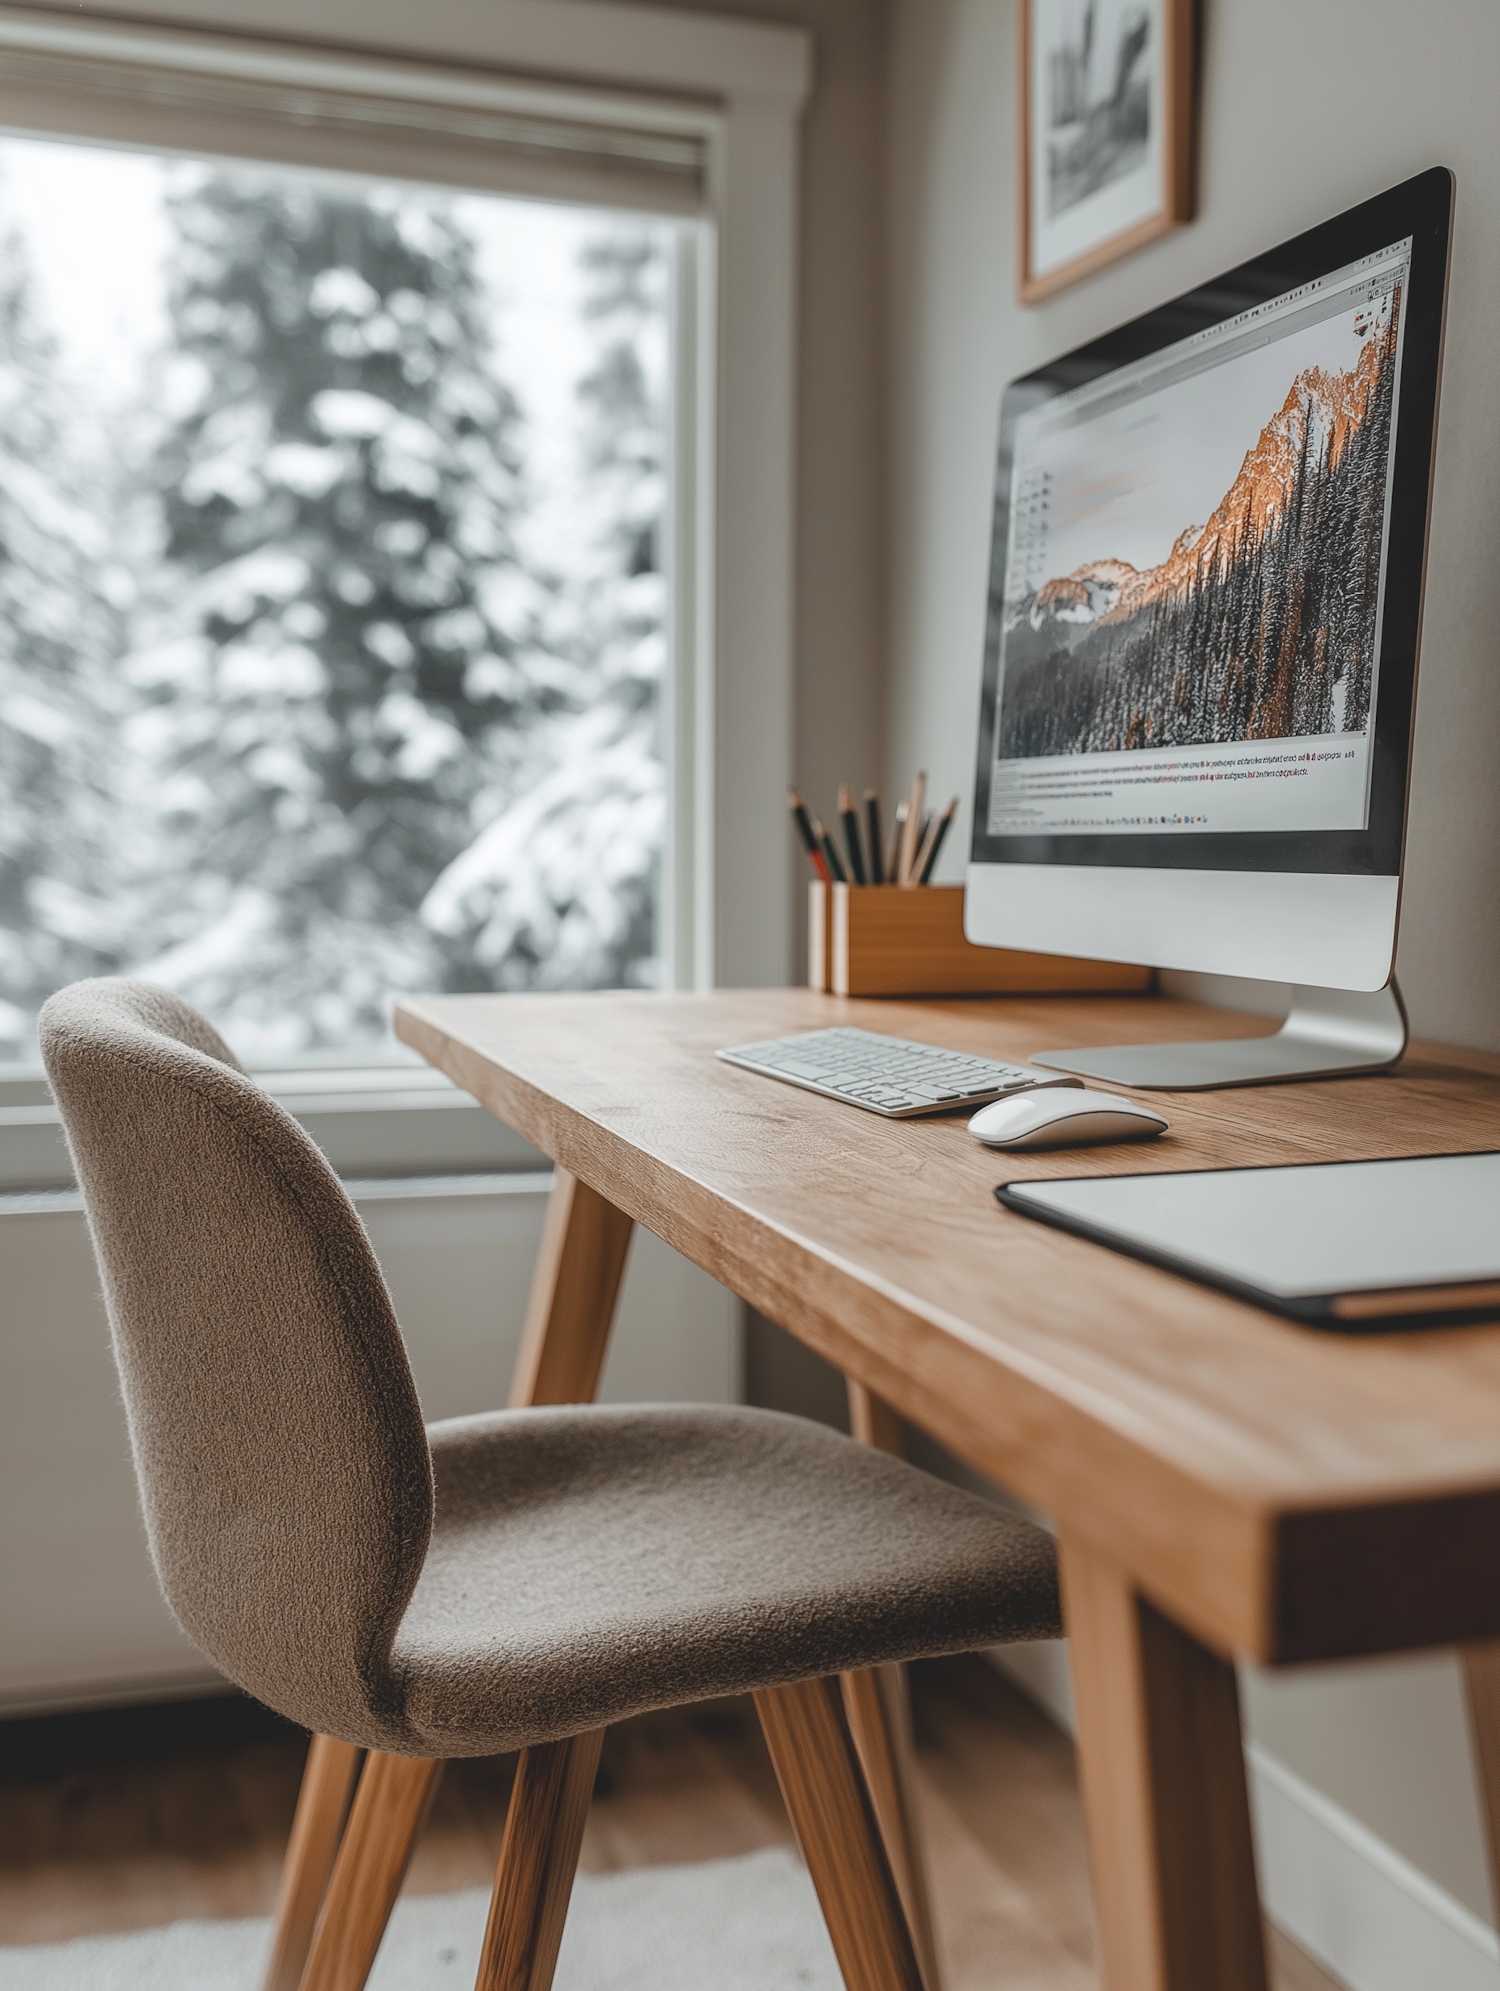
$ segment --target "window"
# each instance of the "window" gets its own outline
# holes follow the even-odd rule
[[[76,974],[134,972],[181,989],[255,1059],[379,1042],[392,996],[409,990],[648,984],[659,977],[658,898],[664,802],[660,717],[666,634],[663,522],[672,225],[629,214],[12,137],[0,141],[0,777],[8,795],[0,880],[0,1039],[24,1054],[38,1002]]]

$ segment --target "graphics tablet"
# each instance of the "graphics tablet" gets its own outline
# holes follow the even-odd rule
[[[1006,1207],[1313,1325],[1341,1332],[1369,1332],[1500,1319],[1500,1152],[1355,1162],[1013,1182],[998,1186],[995,1195]]]

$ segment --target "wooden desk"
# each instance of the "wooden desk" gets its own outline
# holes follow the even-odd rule
[[[843,1021],[1009,1059],[1052,1045],[1246,1034],[1247,1018],[1145,998],[862,1003],[796,991],[435,998],[401,1006],[397,1034],[560,1164],[560,1185],[528,1335],[526,1401],[592,1392],[632,1219],[641,1223],[1058,1524],[1106,1983],[1115,1991],[1264,1991],[1232,1654],[1272,1664],[1500,1638],[1500,1326],[1358,1340],[1316,1333],[997,1208],[997,1179],[1477,1150],[1500,1144],[1500,1060],[1418,1045],[1397,1075],[1170,1097],[1171,1134],[1155,1145],[1003,1158],[976,1147],[959,1119],[889,1122],[722,1064],[715,1047]]]

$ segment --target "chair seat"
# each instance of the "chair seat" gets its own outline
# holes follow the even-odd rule
[[[390,1655],[402,1738],[382,1745],[413,1754],[455,1756],[501,1752],[571,1735],[644,1711],[895,1660],[1061,1634],[1055,1560],[1050,1537],[1032,1524],[809,1421],[741,1407],[571,1406],[466,1417],[429,1427],[437,1489],[433,1541]]]

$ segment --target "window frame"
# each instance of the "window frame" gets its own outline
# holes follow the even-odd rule
[[[780,985],[790,975],[793,910],[787,867],[772,859],[791,767],[798,124],[811,79],[811,40],[804,30],[582,0],[427,0],[421,54],[404,46],[410,19],[385,0],[269,0],[224,31],[231,7],[206,0],[168,0],[147,28],[106,3],[66,14],[0,7],[0,51],[123,67],[405,97],[413,105],[485,108],[699,141],[703,163],[700,200],[651,208],[678,225],[672,307],[674,369],[668,533],[672,667],[662,703],[670,802],[660,899],[664,958],[673,987]],[[135,131],[117,103],[106,120],[97,86],[78,90],[74,117],[65,90],[48,92],[49,121],[5,122],[4,130],[170,149],[137,97]],[[609,186],[567,165],[545,185],[546,172],[491,191],[609,204]],[[639,181],[622,175],[616,204],[643,209]],[[405,170],[397,147],[386,171],[406,180],[440,176]],[[22,1071],[0,1078],[0,1108],[9,1083],[28,1082]]]

